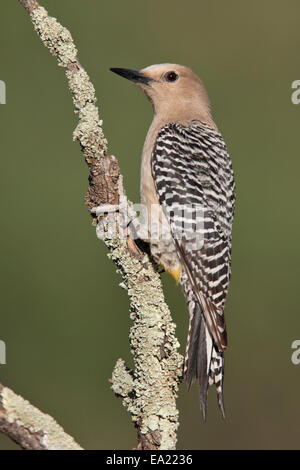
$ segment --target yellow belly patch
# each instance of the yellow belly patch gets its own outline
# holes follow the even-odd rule
[[[178,267],[170,268],[166,269],[165,267],[165,271],[169,274],[175,279],[176,283],[178,283],[180,278],[181,270],[180,266]]]

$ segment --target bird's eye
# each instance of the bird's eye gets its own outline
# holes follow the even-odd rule
[[[164,77],[167,82],[174,82],[179,78],[178,74],[174,71],[170,71],[166,73]]]

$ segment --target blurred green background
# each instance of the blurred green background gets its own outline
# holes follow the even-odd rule
[[[136,203],[139,199],[139,170],[141,149],[152,115],[151,107],[137,87],[109,72],[109,67],[141,68],[152,63],[173,62],[189,65],[204,80],[211,99],[213,115],[227,143],[234,165],[237,187],[237,204],[233,238],[233,275],[226,311],[230,346],[226,354],[225,398],[227,420],[222,422],[213,388],[209,394],[207,423],[202,423],[196,386],[188,393],[182,383],[179,394],[180,421],[178,449],[299,448],[300,392],[300,367],[291,363],[291,343],[300,337],[299,294],[300,257],[299,242],[299,127],[300,107],[291,103],[291,82],[300,78],[299,61],[300,38],[299,29],[300,4],[298,0],[286,2],[274,0],[217,0],[157,1],[41,0],[41,4],[65,26],[69,28],[79,49],[79,58],[95,85],[110,151],[118,157],[129,197]],[[7,105],[0,105],[1,133],[0,185],[1,223],[1,320],[0,337],[7,345],[7,364],[0,366],[0,381],[54,417],[83,447],[91,449],[124,449],[135,447],[136,434],[121,401],[113,396],[108,381],[116,359],[121,357],[132,364],[127,337],[130,326],[127,295],[117,284],[122,280],[107,257],[105,245],[97,240],[84,202],[88,173],[78,144],[71,141],[76,120],[63,71],[38,38],[26,13],[17,1],[5,0],[0,6],[1,78],[7,85]],[[187,310],[180,289],[163,273],[166,296],[171,308],[183,353],[187,334]],[[0,449],[9,449],[17,447],[0,434]]]

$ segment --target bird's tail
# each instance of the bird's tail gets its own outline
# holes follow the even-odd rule
[[[205,319],[199,303],[191,290],[187,299],[188,303],[190,318],[184,369],[184,376],[187,382],[189,389],[193,382],[197,380],[199,384],[200,396],[200,404],[204,420],[206,419],[206,407],[208,388],[209,385],[215,384],[217,392],[217,396],[219,405],[223,418],[225,418],[223,395],[224,361],[224,352],[219,352],[206,325]]]

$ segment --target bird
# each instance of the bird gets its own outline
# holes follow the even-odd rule
[[[224,312],[231,274],[232,227],[235,203],[235,184],[232,163],[225,142],[212,117],[209,97],[203,82],[190,68],[179,64],[164,63],[148,66],[140,70],[111,67],[111,71],[133,82],[145,93],[153,108],[153,120],[148,131],[143,148],[141,164],[140,198],[148,213],[148,226],[146,240],[149,244],[151,253],[155,261],[181,285],[189,309],[189,324],[183,374],[189,390],[194,381],[199,383],[200,406],[204,420],[206,420],[207,397],[209,385],[215,385],[221,416],[225,418],[223,391],[224,375],[224,352],[227,346],[227,336]],[[152,222],[153,207],[157,207],[158,227]]]

